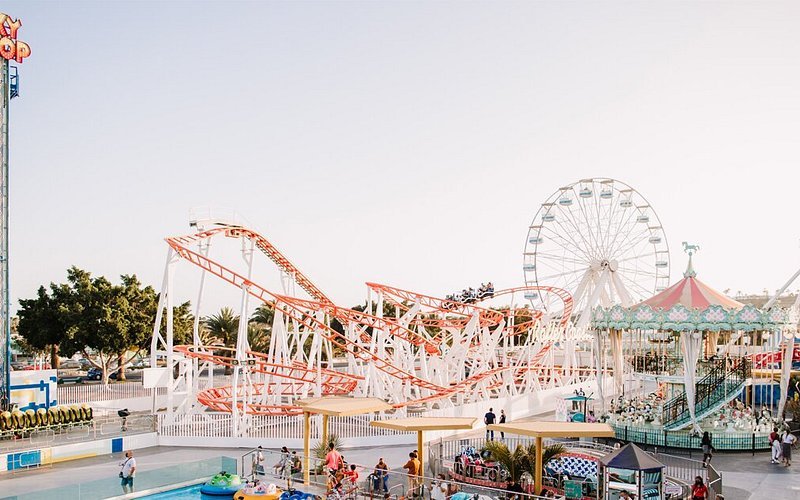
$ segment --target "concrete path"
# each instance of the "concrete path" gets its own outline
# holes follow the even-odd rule
[[[713,460],[714,465],[722,474],[726,500],[800,500],[800,462],[788,468],[770,463],[768,454],[764,452],[753,455],[749,453],[730,454],[718,453]],[[62,463],[39,469],[11,474],[0,475],[0,496],[7,497],[27,492],[107,478],[115,478],[119,470],[118,464],[122,458],[122,453]],[[144,471],[194,461],[223,456],[237,459],[250,450],[233,448],[191,448],[155,447],[136,451],[139,470]],[[411,447],[396,447],[353,449],[343,450],[348,462],[372,466],[381,455],[393,471],[401,472]]]
[[[118,465],[123,459],[123,453],[118,453],[54,464],[48,467],[0,475],[0,498],[12,497],[24,493],[109,478],[116,478],[120,469]],[[198,448],[154,447],[135,451],[138,471],[142,472],[184,463],[225,456],[238,459],[250,450],[234,448]],[[413,448],[395,446],[386,448],[348,449],[342,451],[348,462],[371,466],[377,463],[378,458],[383,457],[390,468],[395,471],[402,472],[401,466],[408,460],[408,454]],[[266,459],[268,468],[271,464],[269,455]]]
[[[790,468],[770,463],[770,456],[766,451],[753,455],[749,453],[739,453],[735,454],[721,453],[716,454],[713,459],[714,466],[721,472],[723,479],[723,487],[726,500],[800,500],[800,463],[795,462]]]

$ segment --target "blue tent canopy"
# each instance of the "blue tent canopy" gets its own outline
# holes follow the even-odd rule
[[[600,462],[606,466],[620,469],[640,471],[648,471],[664,469],[665,465],[654,459],[649,455],[634,444],[630,443],[601,458]]]

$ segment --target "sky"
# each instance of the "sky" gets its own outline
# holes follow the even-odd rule
[[[24,23],[18,35],[31,46],[32,54],[20,67],[21,95],[11,105],[11,289],[13,302],[33,295],[40,284],[63,281],[71,264],[108,278],[131,273],[159,289],[166,255],[165,236],[189,233],[189,211],[201,205],[237,210],[340,305],[362,303],[368,280],[439,296],[490,279],[500,288],[523,285],[522,256],[529,224],[542,203],[560,187],[583,178],[608,177],[627,182],[648,199],[663,225],[671,252],[673,281],[685,267],[682,240],[701,245],[694,265],[704,282],[731,293],[775,290],[800,267],[800,229],[797,218],[800,189],[800,2],[354,2],[43,2],[5,1],[1,10]],[[206,292],[205,313],[238,302],[238,292],[215,282]],[[176,296],[195,300],[199,274],[184,263],[176,273]],[[256,269],[268,288],[279,290],[277,275],[261,262]],[[219,260],[241,263],[235,248],[219,245]]]

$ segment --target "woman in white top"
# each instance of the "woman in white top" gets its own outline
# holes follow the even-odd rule
[[[433,482],[430,493],[431,500],[446,500],[449,486],[445,479],[443,474],[437,474],[437,481]]]
[[[797,439],[794,435],[787,431],[786,431],[782,439],[782,450],[783,462],[786,467],[790,466],[792,446],[796,443]]]

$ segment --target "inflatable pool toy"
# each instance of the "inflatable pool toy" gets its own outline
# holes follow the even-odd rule
[[[315,500],[316,495],[310,493],[306,493],[298,490],[291,490],[289,491],[284,491],[280,496],[280,500]]]
[[[283,499],[289,492],[283,492],[273,484],[266,485],[262,483],[255,486],[248,486],[237,491],[233,496],[234,500],[274,500]]]
[[[205,495],[214,496],[226,496],[230,498],[240,488],[242,483],[240,477],[234,474],[233,475],[226,472],[220,472],[213,477],[201,487],[200,492]]]

